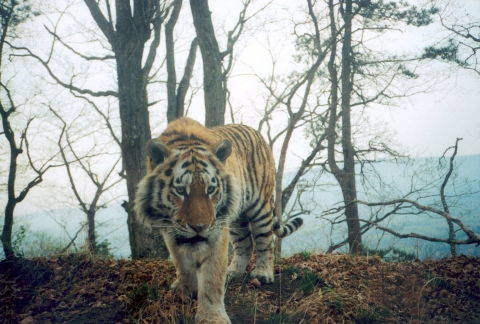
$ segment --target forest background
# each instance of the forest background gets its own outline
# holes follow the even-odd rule
[[[480,5],[474,1],[419,1],[414,3],[371,1],[253,1],[235,2],[209,1],[212,22],[219,48],[223,90],[216,90],[224,106],[224,123],[243,123],[260,130],[274,150],[278,166],[281,192],[277,194],[277,204],[285,218],[302,215],[307,226],[285,242],[285,253],[302,250],[333,251],[356,251],[358,235],[351,235],[347,208],[358,205],[357,220],[365,248],[384,249],[402,246],[421,258],[445,256],[453,251],[449,242],[426,243],[437,239],[469,243],[458,252],[478,255],[479,225],[480,129],[478,101],[479,71],[476,64],[479,39]],[[29,15],[2,37],[2,109],[15,108],[9,117],[12,131],[23,151],[19,156],[14,195],[20,197],[27,187],[27,195],[16,205],[12,238],[16,253],[28,256],[85,248],[100,251],[102,247],[119,256],[136,258],[143,253],[129,251],[132,241],[132,230],[127,225],[128,195],[125,164],[121,157],[123,131],[116,60],[108,34],[103,32],[94,16],[96,4],[111,23],[119,18],[110,2],[82,1],[2,1],[3,9],[14,3]],[[205,90],[205,56],[200,56],[199,31],[193,21],[191,7],[181,1],[166,2],[133,1],[152,5],[144,53],[140,57],[147,86],[150,135],[157,136],[164,129],[173,105],[183,114],[208,123],[208,95]],[[347,167],[344,140],[351,138],[356,184],[355,199],[347,199],[341,183]],[[6,127],[3,123],[0,175],[6,194],[11,163]],[[348,28],[348,3],[351,11],[351,49],[344,53]],[[350,136],[344,134],[346,106],[351,113]],[[451,222],[432,208],[454,216],[461,224]],[[426,237],[401,239],[397,236],[413,232]],[[9,195],[2,195],[2,204],[8,205]],[[431,209],[419,209],[411,201]],[[345,107],[345,95],[352,96]],[[465,231],[465,225],[474,232]]]

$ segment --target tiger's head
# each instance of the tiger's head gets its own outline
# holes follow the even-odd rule
[[[204,241],[208,241],[209,237],[217,235],[227,226],[238,210],[239,198],[240,193],[235,178],[225,168],[224,164],[232,152],[232,144],[227,140],[220,140],[217,144],[212,146],[187,143],[182,143],[172,146],[168,146],[159,139],[151,139],[147,144],[146,149],[149,167],[149,173],[139,184],[136,196],[134,209],[138,220],[150,225],[154,228],[158,227],[171,236],[179,244],[193,244]]]

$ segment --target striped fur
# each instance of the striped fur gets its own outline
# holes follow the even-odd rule
[[[138,220],[157,228],[163,235],[177,269],[177,281],[171,286],[185,289],[192,293],[199,293],[199,306],[196,321],[213,316],[229,324],[223,302],[224,288],[227,272],[233,276],[242,276],[251,257],[254,245],[257,253],[256,269],[250,274],[265,283],[273,283],[273,234],[279,237],[288,236],[302,225],[302,220],[297,218],[280,227],[273,213],[273,198],[275,178],[275,168],[272,152],[260,133],[247,126],[234,124],[207,129],[192,119],[181,118],[169,124],[160,138],[150,140],[147,146],[147,175],[138,186],[134,208]],[[228,238],[233,243],[234,257],[227,271]],[[216,282],[215,288],[206,284]]]

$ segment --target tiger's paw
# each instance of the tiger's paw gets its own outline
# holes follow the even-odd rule
[[[176,291],[180,291],[185,295],[193,297],[197,295],[197,291],[191,288],[186,284],[182,283],[180,279],[178,278],[171,284],[170,289],[176,292]]]
[[[170,289],[174,291],[179,290],[182,285],[181,281],[178,278],[171,284]]]
[[[246,276],[244,271],[239,271],[235,269],[230,269],[230,267],[227,271],[227,280],[240,280],[245,278],[245,276]]]
[[[274,282],[274,278],[273,271],[269,271],[258,269],[259,270],[255,269],[250,274],[250,275],[252,278],[256,278],[262,283],[267,284],[271,284]]]
[[[198,311],[195,317],[195,323],[198,324],[231,324],[231,322],[228,316],[225,311],[219,312],[215,314],[215,313],[203,311]]]

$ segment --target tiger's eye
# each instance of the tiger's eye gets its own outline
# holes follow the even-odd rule
[[[209,186],[207,190],[208,195],[209,194],[212,194],[215,190],[216,188],[212,186]]]
[[[183,187],[177,187],[175,188],[177,193],[180,195],[185,195],[185,188]]]

